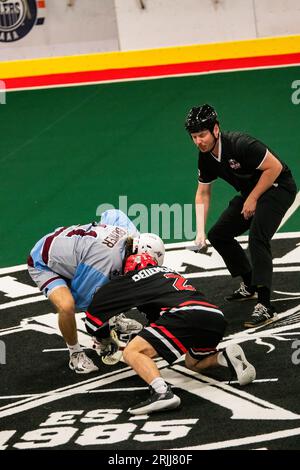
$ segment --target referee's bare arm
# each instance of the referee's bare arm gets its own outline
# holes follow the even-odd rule
[[[251,192],[247,198],[244,204],[243,209],[241,213],[244,215],[245,219],[247,219],[252,216],[255,212],[257,201],[264,192],[271,187],[281,172],[283,167],[279,160],[267,149],[266,155],[262,162],[257,169],[261,170],[262,173],[256,185]]]
[[[197,188],[195,200],[196,222],[197,235],[196,238],[196,244],[201,245],[205,245],[206,243],[205,227],[211,198],[211,184],[199,183]]]

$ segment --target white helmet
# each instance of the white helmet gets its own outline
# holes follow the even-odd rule
[[[155,234],[151,233],[143,233],[138,237],[134,237],[133,242],[133,254],[149,253],[157,262],[159,266],[162,266],[164,260],[164,256],[165,252],[164,244],[161,238]]]

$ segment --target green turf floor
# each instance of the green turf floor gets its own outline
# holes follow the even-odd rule
[[[126,195],[128,206],[139,203],[149,208],[151,204],[189,204],[193,202],[197,181],[197,153],[184,129],[184,119],[190,107],[207,101],[217,108],[222,127],[227,130],[245,131],[259,138],[274,150],[291,168],[299,185],[300,177],[300,139],[299,134],[300,106],[292,103],[292,82],[300,76],[300,67],[283,68],[212,74],[205,75],[82,86],[12,92],[8,93],[6,105],[0,105],[1,121],[0,160],[1,164],[0,206],[1,216],[0,238],[1,242],[0,266],[8,266],[25,262],[27,254],[36,240],[58,226],[86,222],[96,219],[97,206],[107,202],[118,208],[120,195]],[[222,181],[214,184],[214,196],[209,218],[209,226],[225,206],[234,191]],[[299,230],[299,211],[282,227],[286,232]],[[171,224],[170,241],[175,238]]]

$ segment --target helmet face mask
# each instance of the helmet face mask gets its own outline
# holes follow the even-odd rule
[[[218,117],[216,112],[213,107],[207,104],[203,105],[198,107],[193,107],[189,112],[186,119],[185,124],[185,128],[190,134],[200,132],[204,130],[209,130],[212,134],[215,124],[218,124]]]
[[[165,251],[164,244],[160,237],[158,235],[151,233],[143,233],[138,237],[133,238],[133,246],[132,250],[133,254],[147,253],[156,260],[157,263],[160,267],[163,263]]]
[[[131,255],[126,259],[124,269],[124,274],[126,274],[130,272],[143,269],[149,266],[157,266],[157,262],[150,254],[146,253],[140,253],[142,254],[137,254]]]

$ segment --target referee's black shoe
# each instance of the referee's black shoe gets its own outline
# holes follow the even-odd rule
[[[255,306],[255,307],[250,319],[243,324],[247,328],[251,328],[266,325],[275,321],[279,318],[273,306],[264,306],[263,304],[259,303]]]
[[[151,386],[150,388],[150,395],[149,399],[134,406],[128,409],[128,412],[133,415],[137,415],[148,414],[155,412],[174,409],[178,407],[181,402],[180,398],[173,393],[169,385],[166,392],[162,394],[157,394]]]
[[[230,301],[241,301],[255,299],[257,298],[257,292],[253,289],[250,288],[243,283],[245,282],[240,282],[240,287],[236,290],[229,296],[225,297],[225,300]]]

